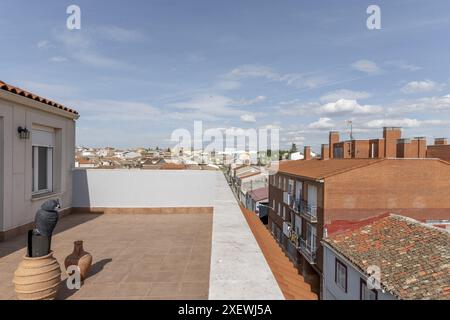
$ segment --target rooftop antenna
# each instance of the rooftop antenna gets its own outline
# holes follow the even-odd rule
[[[345,121],[348,123],[346,124],[350,126],[350,140],[354,140],[353,133],[353,122],[354,121],[350,120]]]

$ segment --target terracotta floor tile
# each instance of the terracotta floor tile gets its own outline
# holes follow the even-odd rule
[[[186,270],[186,271],[181,279],[185,282],[198,282],[205,281],[209,276],[209,270],[203,269],[198,269],[194,270]]]
[[[156,282],[180,282],[183,277],[183,273],[176,270],[172,271],[160,271],[155,273],[155,277],[153,281]]]
[[[151,284],[149,283],[121,283],[117,291],[113,296],[116,297],[142,297],[146,296],[149,292],[151,288]]]
[[[173,215],[169,214],[154,215],[132,214],[123,215],[119,214],[76,214],[67,216],[59,221],[52,242],[52,248],[62,268],[62,279],[67,278],[63,264],[65,257],[73,251],[73,241],[84,240],[85,250],[93,254],[93,265],[88,277],[79,291],[69,290],[64,288],[60,290],[59,299],[139,299],[144,298],[180,299],[187,297],[194,299],[207,299],[208,287],[204,284],[209,281],[209,272],[211,241],[212,215],[190,213]],[[13,274],[26,251],[26,236],[21,236],[16,238],[0,243],[0,299],[14,299],[15,295],[12,283]],[[188,279],[195,280],[194,284],[180,284],[187,271]],[[166,227],[171,225],[170,234]]]
[[[206,295],[207,297],[208,293],[209,283],[207,282],[185,282],[181,284],[181,294],[184,295],[191,295],[195,296]]]
[[[149,292],[147,296],[152,297],[165,297],[167,298],[171,296],[174,297],[180,295],[181,291],[181,284],[179,283],[153,283]]]

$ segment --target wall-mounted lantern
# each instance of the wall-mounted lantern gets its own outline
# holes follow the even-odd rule
[[[18,131],[20,139],[29,139],[30,137],[30,131],[26,128],[18,127]]]

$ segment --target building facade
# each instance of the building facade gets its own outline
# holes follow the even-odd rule
[[[63,211],[71,207],[72,203],[72,171],[74,167],[75,139],[75,122],[78,117],[78,112],[10,85],[0,82],[0,169],[2,173],[0,177],[0,240],[11,237],[28,229],[34,221],[35,213],[47,199],[59,199]]]
[[[304,277],[319,281],[323,270],[323,252],[320,242],[330,228],[341,221],[357,221],[390,211],[424,221],[436,220],[440,221],[450,219],[450,199],[447,194],[450,189],[450,163],[437,159],[425,159],[341,159],[288,161],[280,164],[278,173],[270,177],[269,186],[269,229]]]

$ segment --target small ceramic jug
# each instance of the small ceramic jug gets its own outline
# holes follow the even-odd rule
[[[66,257],[65,262],[66,271],[69,266],[74,265],[79,267],[81,281],[85,280],[87,275],[92,264],[92,255],[84,250],[83,245],[83,241],[74,241],[74,251],[70,255]]]

